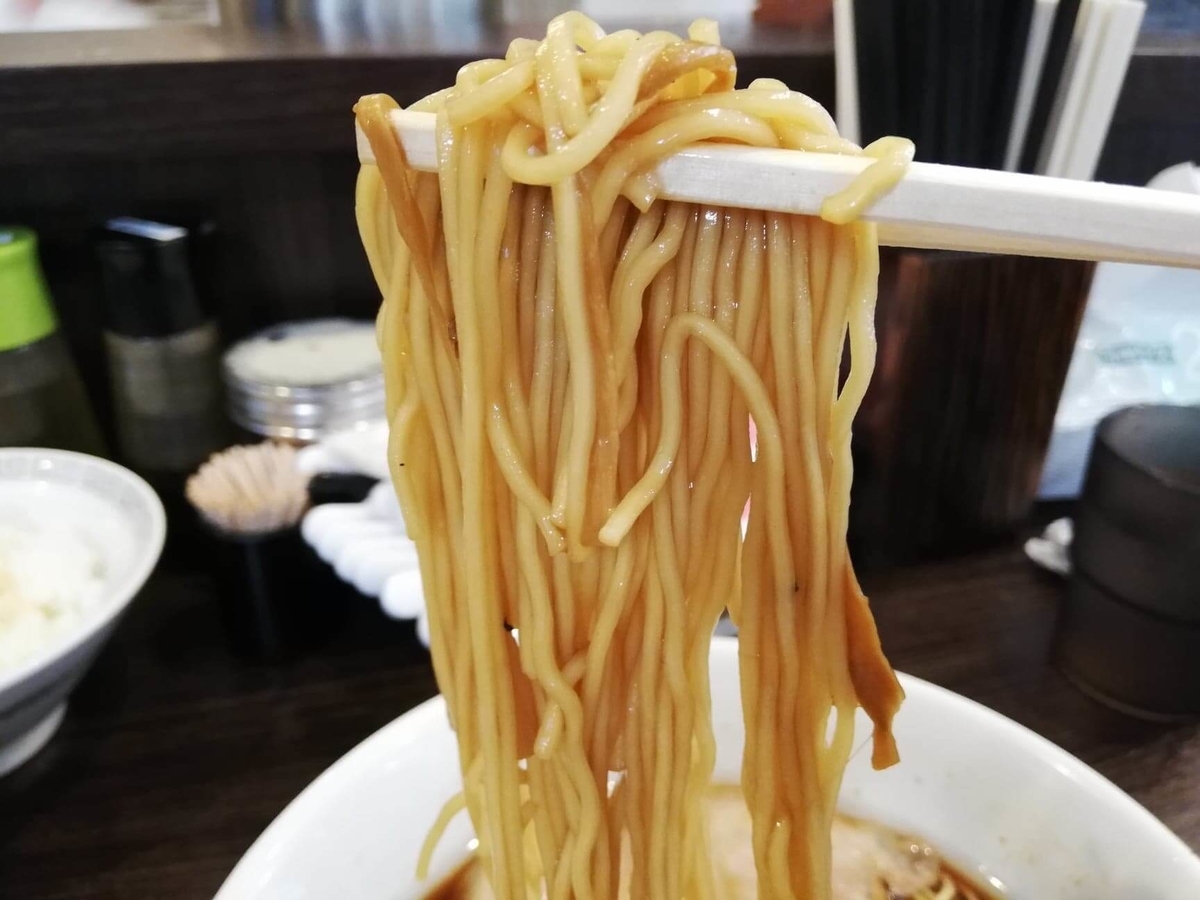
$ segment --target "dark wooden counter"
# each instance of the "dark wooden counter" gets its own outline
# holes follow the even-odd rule
[[[157,574],[73,699],[64,728],[42,754],[0,783],[0,896],[25,900],[80,898],[209,898],[245,849],[289,800],[320,772],[368,734],[436,691],[426,657],[408,626],[383,620],[367,602],[358,600],[355,620],[325,653],[286,669],[254,669],[232,663],[224,652],[207,577]],[[897,667],[963,693],[1016,719],[1095,766],[1159,816],[1194,848],[1200,848],[1200,726],[1146,726],[1110,712],[1075,691],[1046,661],[1060,584],[1035,572],[1015,547],[866,578],[888,650]]]

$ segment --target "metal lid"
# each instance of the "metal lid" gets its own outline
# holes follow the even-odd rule
[[[1072,555],[1076,570],[1127,603],[1181,620],[1200,624],[1200,407],[1172,406],[1134,406],[1109,414],[1098,426],[1082,494],[1078,505]]]
[[[384,384],[381,359],[375,341],[374,323],[345,319],[325,319],[276,325],[234,345],[223,357],[223,376],[227,387],[229,415],[235,423],[253,433],[274,438],[307,442],[331,433],[385,417]]]

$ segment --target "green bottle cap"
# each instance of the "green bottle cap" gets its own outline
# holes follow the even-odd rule
[[[0,226],[0,352],[35,342],[53,332],[58,325],[48,290],[42,275],[36,252],[36,235],[30,229]]]

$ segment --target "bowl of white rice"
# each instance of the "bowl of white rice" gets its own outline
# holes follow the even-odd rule
[[[165,538],[165,517],[161,503],[151,487],[135,474],[107,460],[71,452],[34,448],[0,448],[0,777],[20,765],[46,744],[63,719],[67,698],[156,564]]]

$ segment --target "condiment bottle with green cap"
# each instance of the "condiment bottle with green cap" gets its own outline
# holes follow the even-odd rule
[[[35,233],[25,228],[0,226],[0,446],[32,446],[74,450],[95,455],[106,455],[104,442],[81,380],[58,327],[58,322],[38,261]]]

